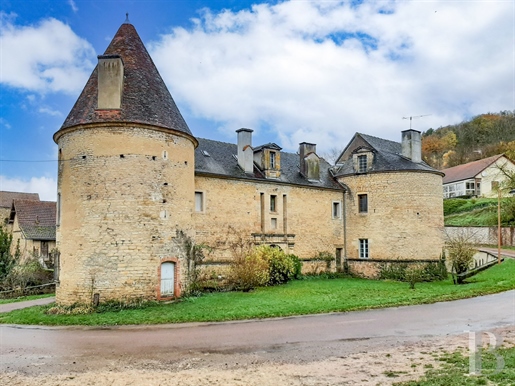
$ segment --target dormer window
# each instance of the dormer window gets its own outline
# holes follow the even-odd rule
[[[366,173],[367,171],[367,155],[358,155],[357,159],[358,161],[358,172],[361,173]]]
[[[276,153],[271,151],[270,154],[270,169],[276,169]]]

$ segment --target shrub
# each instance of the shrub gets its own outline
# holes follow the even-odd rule
[[[302,267],[303,263],[302,262],[297,256],[293,254],[288,254],[289,258],[292,260],[294,267],[294,273],[292,279],[300,279],[302,276]]]
[[[263,254],[256,248],[247,255],[245,256],[236,256],[231,266],[231,280],[235,289],[244,291],[248,291],[257,287],[264,286],[270,281],[269,270],[269,263]]]
[[[282,284],[301,276],[302,263],[297,256],[285,253],[282,249],[265,245],[261,245],[252,249],[246,256],[240,257],[237,256],[231,266],[231,277],[234,288],[240,290],[247,291],[260,286]]]
[[[448,237],[446,244],[449,262],[451,263],[452,271],[455,284],[462,284],[464,279],[460,276],[470,268],[476,250],[465,234],[459,234],[452,237]]]
[[[406,280],[406,270],[409,265],[405,262],[401,262],[397,261],[395,262],[381,263],[379,267],[379,279],[387,280],[404,281]]]
[[[267,246],[258,247],[260,253],[263,253],[264,257],[268,262],[269,266],[269,285],[273,285],[285,283],[294,278],[295,274],[295,265],[292,258],[279,248],[275,248]]]
[[[23,292],[24,292],[27,287],[36,286],[49,283],[53,281],[53,273],[51,270],[47,270],[43,268],[36,257],[33,257],[24,262],[14,265],[4,280],[4,284],[7,288],[14,289],[18,289]]]

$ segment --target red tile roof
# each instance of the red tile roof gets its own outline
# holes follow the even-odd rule
[[[97,110],[98,90],[97,67],[93,72],[77,101],[63,124],[60,130],[78,125],[92,123],[119,122],[129,122],[147,124],[178,131],[191,135],[191,132],[182,116],[137,32],[133,25],[125,22],[119,29],[103,55],[120,55],[124,64],[124,79],[122,95],[121,110]]]
[[[13,211],[11,213],[11,220],[14,220],[14,215],[16,215],[20,227],[26,239],[39,240],[56,240],[56,202],[29,200],[25,200],[15,199],[13,202]]]
[[[445,175],[443,179],[444,184],[473,178],[480,173],[485,169],[494,163],[500,158],[505,155],[501,154],[479,160],[449,168],[441,170]]]
[[[35,200],[39,201],[39,194],[37,193],[9,192],[11,191],[0,191],[0,207],[7,208],[11,208],[14,199],[26,199]]]

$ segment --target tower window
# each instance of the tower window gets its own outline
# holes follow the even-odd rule
[[[360,213],[367,213],[368,211],[368,195],[366,194],[359,194],[358,197],[359,214]]]
[[[341,214],[340,207],[340,202],[335,201],[335,202],[332,203],[332,218],[335,219],[340,218],[340,212]]]
[[[363,259],[368,259],[369,257],[369,250],[368,239],[359,239],[359,257]]]
[[[195,211],[198,212],[204,212],[204,196],[203,192],[195,192]]]

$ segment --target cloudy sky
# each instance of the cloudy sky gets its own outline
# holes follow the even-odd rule
[[[413,116],[413,128],[421,131],[460,122],[482,113],[515,109],[515,1],[478,1],[378,1],[298,0],[285,1],[211,0],[83,0],[3,0],[0,16],[0,190],[39,192],[42,199],[53,200],[56,195],[56,147],[52,138],[68,114],[96,63],[96,56],[103,53],[128,12],[130,21],[138,31],[194,135],[229,142],[236,142],[235,130],[242,127],[254,128],[254,146],[273,141],[288,151],[296,151],[299,141],[314,142],[320,154],[346,145],[356,131],[392,140],[400,140],[400,131],[409,128],[409,121],[401,118]]]

